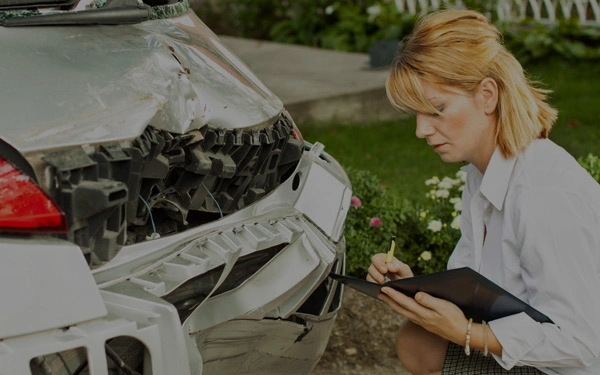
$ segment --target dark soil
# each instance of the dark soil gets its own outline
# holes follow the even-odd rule
[[[403,318],[382,302],[367,296],[350,288],[345,288],[342,306],[339,312],[325,353],[311,375],[409,375],[396,357],[394,346],[395,335]]]

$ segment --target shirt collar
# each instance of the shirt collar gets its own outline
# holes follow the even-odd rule
[[[514,168],[516,157],[512,157],[506,160],[502,155],[497,147],[489,162],[480,187],[480,192],[488,201],[492,203],[497,210],[502,210],[511,174]]]

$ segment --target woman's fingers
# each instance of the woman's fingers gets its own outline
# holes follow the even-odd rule
[[[436,311],[442,309],[444,306],[444,302],[448,302],[447,301],[437,298],[434,297],[428,294],[423,292],[420,292],[415,295],[415,300],[421,305],[428,308]]]
[[[405,308],[423,317],[428,319],[432,317],[432,313],[441,316],[453,312],[455,305],[448,301],[434,297],[424,292],[418,292],[413,299],[391,288],[382,288],[382,291]]]
[[[368,269],[368,273],[366,278],[368,281],[375,282],[381,284],[384,282],[384,274],[386,273],[382,273],[374,264],[371,264]]]
[[[407,264],[402,262],[396,258],[393,258],[387,265],[389,272],[398,275],[398,278],[402,278],[413,277],[413,273],[411,269]]]
[[[388,297],[392,300],[397,304],[406,310],[414,312],[418,314],[423,312],[425,308],[417,303],[414,299],[403,294],[389,287],[384,287],[381,289],[381,293]]]
[[[382,253],[376,254],[372,257],[372,263],[368,270],[368,275],[367,280],[379,283],[383,283],[385,273],[389,273],[390,279],[394,280],[413,276],[412,271],[408,265],[394,257],[391,261],[387,263],[385,262],[386,254]]]
[[[443,338],[456,342],[460,342],[464,337],[464,331],[466,319],[463,312],[455,305],[448,301],[434,297],[426,293],[422,292],[417,293],[414,299],[403,294],[389,287],[383,287],[378,297],[392,307],[396,312],[429,331]]]
[[[398,313],[402,315],[414,323],[429,331],[439,335],[443,331],[443,327],[439,327],[441,321],[439,321],[440,315],[435,311],[423,305],[418,301],[388,287],[383,287],[379,298],[384,301]],[[426,298],[419,293],[417,295],[421,301]]]
[[[372,266],[373,266],[382,274],[383,274],[388,271],[387,270],[387,265],[385,261],[386,257],[386,253],[378,253],[373,256],[371,260],[372,262]]]
[[[438,311],[434,308],[423,305],[420,301],[407,296],[389,287],[384,287],[382,290],[382,295],[389,298],[388,304],[396,311],[400,313],[412,321],[420,325],[429,330],[431,324],[436,325],[435,321],[439,319],[443,315],[443,311]],[[448,301],[440,300],[424,293],[418,293],[416,297],[420,300],[427,299],[427,297],[430,299],[437,300],[431,306],[439,307],[440,303],[446,303]],[[393,305],[389,303],[390,300],[393,304]]]
[[[417,317],[417,315],[412,312],[396,302],[396,301],[386,294],[380,293],[378,297],[379,299],[383,301],[391,307],[394,311],[408,319],[414,322],[414,321]]]

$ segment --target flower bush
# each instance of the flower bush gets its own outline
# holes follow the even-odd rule
[[[412,205],[404,214],[404,218],[401,222],[397,236],[399,252],[396,256],[411,266],[415,274],[424,274],[444,270],[449,256],[453,250],[460,236],[460,222],[462,210],[462,201],[461,197],[467,173],[459,169],[454,178],[448,177],[439,178],[435,176],[425,181],[424,188],[427,199],[424,204]]]
[[[381,185],[380,180],[370,172],[348,168],[347,172],[352,182],[354,195],[351,201],[351,208],[346,222],[347,258],[346,273],[360,277],[365,276],[373,254],[385,252],[390,236],[396,236],[396,256],[411,266],[416,274],[429,273],[445,269],[448,258],[460,236],[460,216],[462,209],[461,193],[464,186],[465,172],[459,171],[455,178],[445,177],[441,179],[434,177],[425,181],[424,192],[428,198],[426,204],[416,205],[389,194]]]
[[[403,217],[406,203],[402,203],[398,198],[388,193],[377,176],[371,172],[350,168],[345,169],[352,183],[353,195],[350,210],[347,217],[345,230],[346,244],[346,273],[359,277],[364,277],[371,262],[372,256],[377,253],[385,252],[390,237],[398,232],[398,225]]]

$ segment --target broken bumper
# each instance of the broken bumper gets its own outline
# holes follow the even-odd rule
[[[25,241],[17,239],[0,244],[0,252],[8,259],[26,249],[26,254],[17,263],[1,262],[0,277],[8,296],[0,310],[0,370],[8,374],[28,374],[30,360],[49,354],[85,347],[91,373],[107,374],[108,368],[104,345],[110,339],[119,336],[133,337],[145,345],[149,366],[155,374],[225,374],[234,373],[257,374],[308,374],[316,364],[325,349],[341,299],[341,286],[326,277],[330,271],[343,272],[345,245],[342,233],[351,195],[350,184],[340,166],[317,144],[304,154],[293,175],[260,201],[222,219],[178,234],[125,247],[106,265],[91,272],[77,248],[69,243],[40,237]],[[64,261],[49,263],[48,250],[61,255]],[[31,284],[31,267],[36,270],[37,285]]]

